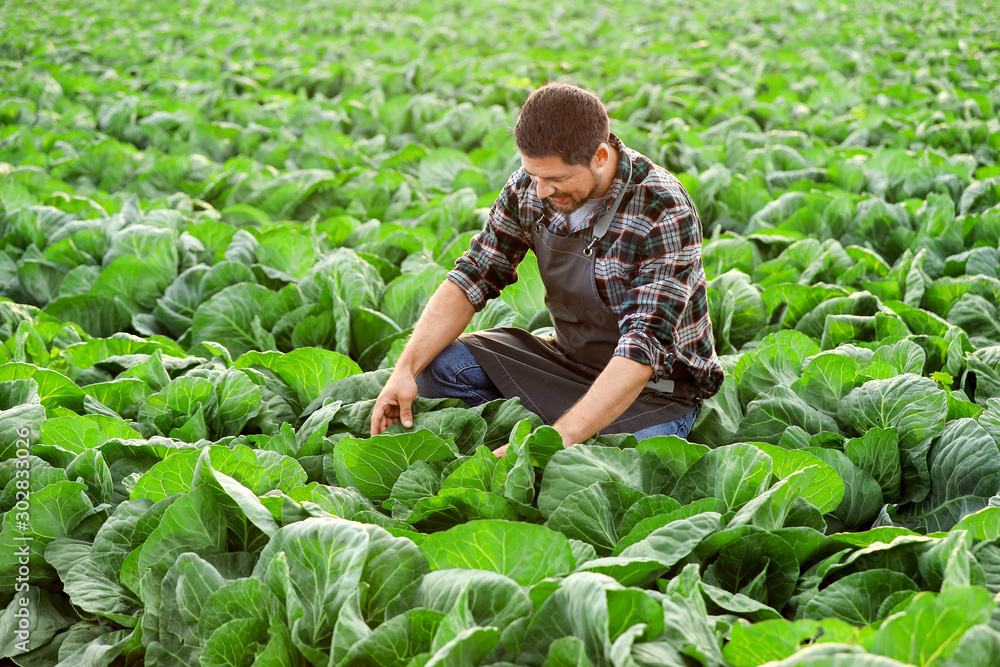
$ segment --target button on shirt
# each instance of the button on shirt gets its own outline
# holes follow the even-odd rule
[[[474,238],[447,278],[462,288],[477,311],[517,279],[516,268],[532,245],[530,226],[541,221],[552,233],[590,238],[590,230],[604,212],[611,207],[620,188],[629,188],[608,232],[596,243],[595,278],[599,296],[619,317],[620,338],[614,353],[653,368],[653,379],[684,376],[674,362],[680,361],[704,397],[712,396],[720,389],[724,374],[714,349],[712,329],[708,314],[706,281],[701,260],[702,238],[701,223],[688,193],[673,175],[627,147],[614,135],[610,136],[620,154],[615,181],[587,219],[583,229],[570,229],[570,216],[563,215],[537,196],[535,184],[522,168],[512,175],[492,207],[485,228]],[[627,171],[626,160],[632,161],[630,183],[623,182]]]

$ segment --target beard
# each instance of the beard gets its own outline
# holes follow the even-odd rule
[[[569,215],[579,209],[591,199],[592,199],[600,186],[600,175],[595,169],[591,168],[590,173],[593,181],[592,185],[587,194],[582,197],[577,197],[571,194],[559,192],[554,193],[548,197],[549,203],[555,210],[565,215]],[[560,204],[552,201],[552,197],[559,198],[566,198],[565,202]]]

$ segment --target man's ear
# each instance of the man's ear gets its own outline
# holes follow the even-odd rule
[[[604,167],[607,163],[610,157],[610,146],[606,143],[602,142],[596,149],[593,159],[595,167],[600,168]]]

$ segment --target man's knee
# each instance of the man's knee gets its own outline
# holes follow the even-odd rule
[[[439,362],[440,356],[438,356],[416,377],[416,381],[418,389],[418,395],[429,398],[436,398],[439,391],[442,364]]]
[[[456,386],[457,375],[475,361],[474,357],[462,343],[454,341],[438,355],[416,379],[419,395],[429,398],[440,398],[451,397],[452,391]]]

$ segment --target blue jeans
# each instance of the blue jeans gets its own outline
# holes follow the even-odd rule
[[[503,397],[500,392],[465,345],[456,340],[441,352],[438,356],[416,379],[419,395],[428,398],[459,398],[472,407]]]
[[[676,435],[682,438],[686,438],[692,428],[701,407],[699,404],[690,412],[674,420],[649,427],[633,433],[640,442],[644,439],[659,436],[663,436]]]
[[[459,398],[471,407],[502,397],[501,393],[485,372],[473,355],[464,344],[454,341],[416,378],[419,395],[429,398]],[[635,436],[640,440],[656,436],[677,435],[684,438],[689,434],[699,410],[698,406],[689,413],[677,419],[636,431]]]

